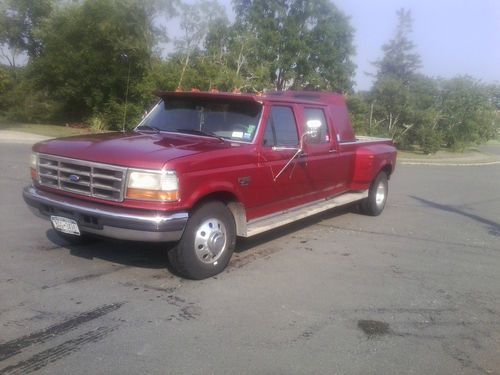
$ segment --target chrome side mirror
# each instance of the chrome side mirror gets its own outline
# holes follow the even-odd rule
[[[306,123],[306,130],[305,134],[309,135],[307,136],[316,137],[318,134],[318,132],[322,125],[322,122],[319,120],[308,120]]]
[[[291,158],[286,164],[274,178],[275,182],[293,161],[300,155],[303,153],[303,144],[306,137],[317,137],[322,124],[321,120],[308,120],[306,123],[306,127],[305,131],[301,137],[299,147]],[[278,149],[278,148],[273,147],[273,150]],[[282,149],[287,149],[285,148],[279,148]]]

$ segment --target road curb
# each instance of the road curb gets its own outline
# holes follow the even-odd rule
[[[400,161],[398,162],[402,165],[413,165],[436,166],[455,166],[459,167],[472,166],[481,166],[500,165],[500,161],[495,161],[473,162],[466,162],[462,163],[450,162],[422,162],[404,161]]]

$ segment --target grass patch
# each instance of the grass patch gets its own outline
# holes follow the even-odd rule
[[[481,146],[500,146],[500,139],[493,139],[481,145],[471,145],[467,147],[462,151],[454,151],[447,149],[442,149],[432,154],[424,154],[417,145],[410,150],[398,150],[398,158],[419,161],[429,161],[462,160],[469,160],[482,159],[495,156],[486,150],[481,148]]]
[[[471,147],[462,152],[455,152],[444,150],[439,151],[434,154],[426,155],[420,152],[404,151],[398,151],[398,161],[415,162],[458,163],[473,163],[496,162],[500,161],[500,157],[499,156],[479,148]]]
[[[486,145],[493,145],[500,146],[500,138],[496,138],[498,139],[493,139],[487,142]]]
[[[83,128],[76,128],[68,127],[63,125],[41,124],[17,123],[0,122],[0,130],[7,130],[23,132],[35,134],[49,137],[53,138],[70,136],[74,135],[89,134],[91,130]]]
[[[398,157],[406,159],[431,160],[455,159],[464,158],[477,157],[485,154],[475,149],[470,149],[463,152],[456,152],[441,150],[433,154],[423,154],[422,152],[404,151],[398,150]]]

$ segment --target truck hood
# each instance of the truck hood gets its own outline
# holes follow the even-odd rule
[[[33,145],[33,151],[53,155],[77,159],[137,168],[160,169],[168,162],[175,159],[208,151],[231,147],[231,143],[214,138],[175,134],[171,133],[161,133],[155,134],[131,132],[127,133],[109,133],[62,138],[45,141]]]

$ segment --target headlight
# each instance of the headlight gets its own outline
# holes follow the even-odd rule
[[[38,154],[34,153],[32,153],[30,159],[30,168],[31,178],[35,180],[39,179],[38,178],[37,171],[38,158]]]
[[[178,180],[174,171],[157,171],[129,170],[127,188],[126,197],[130,199],[162,201],[178,201]]]

